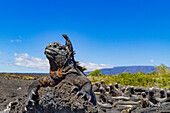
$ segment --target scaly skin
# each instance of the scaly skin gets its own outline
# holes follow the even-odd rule
[[[25,108],[26,110],[30,108],[29,107],[34,105],[37,98],[37,92],[40,87],[54,86],[64,80],[69,82],[75,86],[76,87],[72,89],[73,92],[76,88],[77,89],[79,90],[76,95],[77,97],[82,96],[82,98],[83,98],[90,101],[91,102],[95,105],[96,105],[96,99],[93,91],[92,90],[92,85],[90,80],[88,80],[86,76],[83,72],[83,68],[81,67],[75,62],[73,54],[73,48],[71,43],[66,34],[62,36],[66,39],[66,45],[62,45],[58,43],[55,42],[55,43],[48,44],[48,45],[45,50],[45,54],[50,64],[50,75],[42,78],[40,78],[35,81],[29,86],[28,91],[28,98],[25,104]]]

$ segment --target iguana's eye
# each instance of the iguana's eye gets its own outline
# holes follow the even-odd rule
[[[59,50],[62,50],[64,48],[59,47]]]
[[[58,46],[55,45],[52,47],[56,48]]]

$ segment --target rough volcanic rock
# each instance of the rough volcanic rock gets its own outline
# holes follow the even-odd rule
[[[94,105],[90,102],[86,101],[82,98],[78,97],[78,98],[75,96],[77,92],[70,93],[73,86],[70,83],[66,82],[62,82],[60,83],[54,87],[43,87],[38,90],[38,98],[36,102],[35,101],[35,106],[29,106],[31,109],[26,112],[29,113],[101,113],[101,112],[97,106],[92,106]],[[13,112],[17,112],[19,113],[23,111],[24,109],[23,110],[24,101],[20,102],[18,102],[16,106],[10,111]],[[24,99],[21,100],[25,100],[25,97]]]

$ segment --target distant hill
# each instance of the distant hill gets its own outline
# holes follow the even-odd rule
[[[101,69],[101,73],[104,75],[117,74],[115,75],[125,72],[131,72],[132,74],[137,72],[141,71],[145,73],[151,73],[157,69],[153,66],[120,66],[122,67],[118,67],[103,69]]]
[[[102,74],[104,75],[117,74],[115,75],[125,72],[131,72],[132,74],[137,72],[141,71],[145,73],[152,73],[153,71],[157,71],[156,70],[155,66],[119,66],[121,67],[108,68],[100,69]],[[25,74],[40,75],[47,75],[50,73],[23,73]],[[167,67],[168,70],[170,70],[170,67]],[[90,72],[85,72],[87,74]]]
[[[131,72],[132,74],[137,72],[141,71],[145,73],[151,73],[157,69],[153,66],[120,66],[122,67],[118,67],[110,68],[100,69],[102,74],[105,75],[111,75],[115,74],[115,75],[125,72]]]
[[[167,67],[168,70],[170,70],[170,67]]]
[[[155,66],[122,66],[118,67],[108,68],[100,69],[102,74],[105,75],[113,75],[114,74],[115,75],[120,74],[124,72],[131,72],[132,74],[137,72],[141,71],[145,73],[152,73],[153,71],[157,71],[156,70]],[[50,73],[17,73],[20,74],[24,74],[39,75],[47,75]],[[167,67],[168,70],[170,70],[170,67]],[[1,73],[8,73],[6,72],[0,72]],[[85,72],[87,74],[91,72]],[[14,74],[13,72],[12,74]],[[15,74],[17,74],[16,72]]]

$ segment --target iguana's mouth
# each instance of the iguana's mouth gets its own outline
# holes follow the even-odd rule
[[[45,54],[56,55],[58,55],[58,53],[52,49],[45,49]]]
[[[52,58],[55,59],[53,58],[59,54],[55,51],[51,49],[45,49],[45,52],[44,52],[47,57],[50,58]]]

